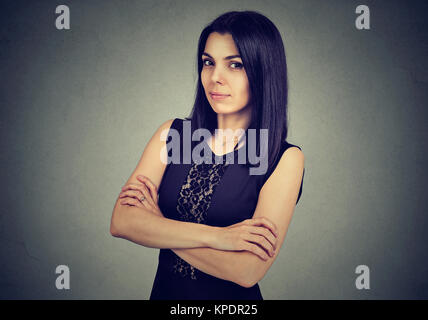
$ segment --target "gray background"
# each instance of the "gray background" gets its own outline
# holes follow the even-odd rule
[[[259,285],[265,299],[428,299],[427,212],[426,183],[427,146],[426,109],[428,72],[426,58],[428,49],[426,13],[428,8],[426,1],[259,1],[2,1],[0,38],[1,176],[0,251],[0,299],[148,299],[156,270],[158,251],[112,237],[109,232],[110,217],[116,197],[136,165],[147,142],[159,125],[168,119],[188,116],[195,94],[197,41],[203,27],[219,15],[229,10],[257,10],[271,19],[282,34],[286,49],[290,86],[290,142],[301,146],[306,158],[306,167],[302,198],[297,206],[281,253]],[[71,30],[61,32],[55,28],[55,6],[67,3],[71,12]],[[367,4],[371,11],[371,30],[360,31],[355,28],[356,6]],[[61,264],[69,266],[71,273],[71,290],[57,290],[55,268]],[[357,290],[355,267],[364,264],[370,267],[370,290]]]

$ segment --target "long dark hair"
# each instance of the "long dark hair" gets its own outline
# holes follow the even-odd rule
[[[286,141],[288,129],[288,116],[287,112],[288,96],[288,87],[287,70],[285,50],[280,33],[273,23],[266,16],[254,11],[231,11],[221,15],[203,29],[198,42],[197,59],[198,77],[195,101],[190,116],[185,119],[191,120],[192,129],[203,128],[207,129],[214,135],[214,129],[218,128],[217,115],[208,102],[201,80],[201,71],[203,67],[202,56],[208,36],[213,32],[223,34],[227,33],[231,34],[241,57],[248,78],[250,90],[250,103],[252,107],[251,121],[248,129],[257,129],[257,154],[260,155],[260,144],[259,129],[268,129],[268,175],[273,169],[273,165],[280,156],[281,145]],[[248,138],[247,131],[244,138]]]

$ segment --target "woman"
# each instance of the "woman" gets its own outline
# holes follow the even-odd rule
[[[202,31],[199,41],[197,57],[199,74],[196,97],[191,116],[185,120],[177,118],[162,124],[147,145],[135,170],[123,188],[114,208],[111,224],[111,234],[148,247],[160,248],[159,263],[150,299],[263,299],[258,285],[277,256],[284,239],[295,207],[301,195],[304,172],[304,156],[300,147],[287,143],[287,71],[285,53],[280,33],[270,20],[255,11],[235,12],[226,13],[217,18]],[[185,161],[186,131],[190,125],[191,131],[206,128],[212,135],[204,145],[209,147],[205,162]],[[171,158],[164,138],[167,131],[171,137],[173,131],[178,133],[181,153],[178,163],[166,161]],[[250,174],[254,161],[241,162],[237,158],[245,153],[247,159],[254,159],[254,150],[260,156],[257,167],[264,169],[255,174]],[[216,129],[230,129],[241,133],[240,137],[228,135],[224,141]],[[260,133],[263,128],[269,132],[267,142]],[[195,151],[195,141],[187,141]],[[251,135],[250,129],[260,134]]]

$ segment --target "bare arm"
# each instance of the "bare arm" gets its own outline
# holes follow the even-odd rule
[[[277,167],[260,192],[259,199],[253,218],[264,216],[274,222],[278,227],[279,232],[276,250],[274,256],[264,260],[252,253],[247,251],[225,251],[209,248],[175,249],[173,251],[184,260],[198,269],[204,272],[219,278],[232,281],[244,287],[248,288],[253,286],[262,279],[275,260],[283,243],[290,222],[293,214],[301,182],[304,165],[304,157],[302,152],[296,148],[291,148],[286,151]]]
[[[151,196],[152,192],[147,192],[139,185],[139,193],[132,191],[122,192],[116,203],[110,226],[110,232],[113,236],[126,239],[147,247],[174,249],[208,247],[215,249],[230,251],[239,251],[246,250],[260,255],[263,259],[267,259],[267,253],[260,248],[264,247],[272,256],[276,240],[276,226],[267,219],[249,219],[225,228],[165,218],[157,205],[152,200]],[[140,192],[144,192],[151,204],[143,205],[139,199],[143,196]]]
[[[253,226],[251,231],[258,236],[249,236],[250,230],[245,230],[246,238],[241,237],[242,232],[228,232],[224,233],[215,232],[215,227],[167,219],[136,207],[121,205],[116,201],[111,221],[110,232],[113,236],[123,238],[148,247],[181,249],[190,248],[185,250],[201,249],[212,241],[215,233],[218,238],[213,240],[217,243],[202,254],[197,253],[201,251],[190,251],[186,253],[177,252],[183,256],[187,254],[186,259],[190,259],[191,254],[198,254],[200,262],[194,262],[195,266],[209,274],[243,284],[241,274],[234,263],[237,257],[254,257],[260,260],[256,255],[262,256],[267,254],[254,243],[258,243],[262,246],[271,248],[266,239],[273,243],[271,234],[267,235],[259,230],[268,231],[260,227],[256,233]],[[138,183],[137,175],[143,175],[150,178],[156,186],[160,185],[165,169],[165,161],[160,161],[161,157],[166,159],[166,151],[161,151],[166,142],[160,139],[161,131],[169,129],[172,123],[171,119],[160,126],[147,145],[136,168],[126,183]],[[219,254],[225,253],[224,257],[228,257],[224,263],[217,260]],[[229,243],[234,243],[237,247],[228,247]],[[245,240],[252,241],[253,245],[243,241]],[[213,261],[217,261],[215,270]],[[210,259],[207,253],[213,254]],[[259,239],[250,239],[256,237]]]
[[[159,248],[202,247],[206,245],[212,235],[213,227],[193,223],[181,222],[152,215],[148,211],[143,209],[125,205],[121,205],[118,198],[112,212],[110,228],[110,233],[114,236],[126,239],[145,246]],[[158,186],[161,182],[166,168],[167,153],[165,148],[166,144],[165,140],[161,138],[163,133],[171,128],[174,119],[170,119],[159,126],[156,131],[148,142],[134,171],[127,181],[127,184],[138,182],[137,175],[145,175]]]
[[[273,255],[269,257],[265,252],[265,259],[262,259],[263,254],[256,254],[250,250],[242,251],[230,251],[220,250],[213,248],[190,248],[172,249],[176,254],[191,265],[204,272],[218,278],[234,282],[244,287],[251,287],[263,278],[267,271],[272,265],[278,254],[285,237],[294,209],[302,179],[304,164],[304,157],[302,152],[296,148],[291,148],[284,153],[276,169],[260,191],[259,200],[253,218],[254,219],[266,218],[274,222],[277,226],[277,235],[276,248]],[[156,214],[162,217],[162,213],[159,210]],[[246,220],[242,224],[250,222]]]
[[[158,248],[168,248],[172,250],[183,259],[200,270],[215,277],[234,282],[242,286],[247,287],[246,279],[241,272],[241,264],[246,264],[250,257],[255,256],[255,254],[247,251],[228,251],[211,248],[220,234],[215,232],[221,228],[213,227],[202,224],[183,222],[164,218],[160,211],[149,211],[141,207],[116,204],[120,207],[116,212],[116,217],[121,215],[123,219],[119,222],[116,220],[111,222],[111,234],[116,237],[122,238],[147,247]],[[121,233],[118,229],[123,230]],[[268,255],[265,253],[267,259]]]
[[[193,248],[210,246],[215,236],[215,230],[219,228],[195,223],[178,221],[161,217],[141,208],[117,204],[112,217],[110,232],[113,236],[125,239],[144,246],[154,248]]]
[[[178,256],[196,268],[203,272],[224,280],[231,281],[241,286],[249,288],[255,285],[247,280],[257,276],[257,274],[249,275],[247,270],[243,272],[246,266],[253,262],[253,259],[257,259],[263,261],[261,258],[250,252],[246,251],[226,251],[209,248],[192,248],[188,249],[172,249]],[[274,258],[269,258],[270,260]]]

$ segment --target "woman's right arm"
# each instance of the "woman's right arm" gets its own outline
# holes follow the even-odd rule
[[[141,208],[120,204],[120,197],[116,200],[111,219],[110,232],[113,236],[123,238],[144,246],[158,248],[189,248],[206,247],[208,243],[212,241],[216,227],[212,227],[205,225],[168,219],[154,215],[147,210]],[[162,180],[166,168],[167,152],[166,147],[166,142],[160,138],[163,131],[168,132],[174,120],[170,119],[163,123],[156,131],[148,142],[134,171],[125,184],[135,183],[136,185],[140,183],[137,178],[138,175],[143,175],[149,178],[155,185],[158,188]]]
[[[143,208],[118,204],[118,206],[113,215],[110,232],[113,236],[125,239],[144,246],[154,248],[187,248],[210,247],[215,240],[217,227],[213,227],[202,224],[173,220],[156,215],[149,211]]]
[[[175,249],[209,247],[222,250],[242,250],[257,251],[262,254],[255,244],[251,244],[247,241],[258,243],[269,250],[275,241],[267,228],[257,227],[240,226],[236,228],[220,228],[196,223],[179,221],[163,217],[161,214],[157,215],[145,208],[120,203],[122,199],[118,197],[112,213],[110,232],[113,236],[126,239],[146,247]],[[161,133],[165,130],[169,130],[173,120],[168,120],[159,127],[148,143],[135,170],[125,185],[134,184],[142,185],[136,176],[142,175],[147,177],[152,183],[152,187],[158,189],[165,171],[167,157],[166,142],[161,140]],[[145,193],[150,194],[145,186]]]
[[[110,231],[113,236],[126,239],[133,242],[147,247],[156,248],[178,249],[209,248],[231,251],[239,251],[246,250],[258,255],[263,259],[267,259],[269,252],[272,256],[276,243],[276,227],[272,222],[265,219],[248,219],[228,227],[218,227],[195,223],[179,221],[163,217],[162,212],[156,213],[143,207],[122,205],[117,201],[118,208],[115,215],[115,220],[112,222]],[[131,199],[135,202],[140,200]]]
[[[154,215],[147,210],[133,206],[125,205],[120,204],[120,198],[118,198],[113,210],[110,227],[110,232],[113,236],[123,238],[148,247],[163,248],[189,248],[204,247],[212,240],[214,227],[187,222],[182,222],[161,217]],[[153,135],[147,144],[139,161],[134,171],[126,183],[140,183],[137,178],[138,175],[143,175],[149,178],[155,185],[158,188],[162,180],[166,167],[167,154],[166,145],[166,141],[162,141],[161,136],[163,131],[168,132],[174,120],[170,119],[162,124]]]

